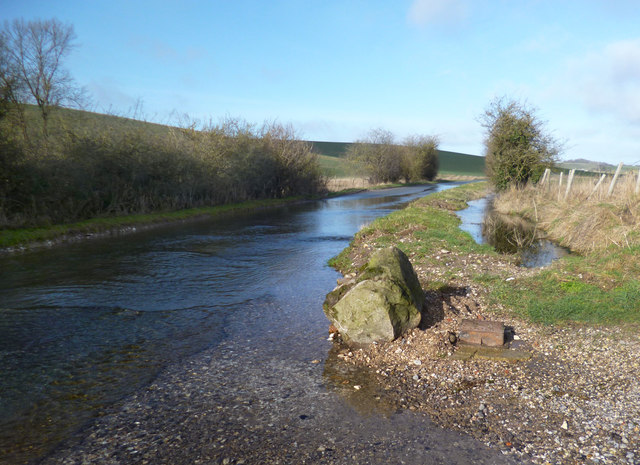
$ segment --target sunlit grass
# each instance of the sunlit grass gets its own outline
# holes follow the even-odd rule
[[[578,322],[592,324],[636,325],[640,323],[640,246],[620,247],[612,246],[583,255],[573,254],[556,261],[552,266],[533,273],[522,273],[514,280],[506,280],[505,270],[486,271],[470,276],[473,282],[486,290],[490,308],[505,308],[515,314],[533,321],[549,324],[564,322]],[[331,261],[331,265],[345,272],[354,271],[350,256],[352,249],[366,244],[374,247],[397,246],[410,256],[414,264],[436,264],[436,256],[445,249],[459,256],[466,255],[480,261],[494,259],[499,256],[492,247],[475,243],[469,234],[459,229],[460,221],[453,211],[465,208],[467,201],[484,195],[487,183],[476,183],[463,186],[427,196],[411,204],[406,208],[376,220],[357,234],[349,247]],[[424,287],[431,290],[443,289],[455,282],[462,265],[453,263]]]

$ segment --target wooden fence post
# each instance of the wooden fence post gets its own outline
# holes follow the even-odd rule
[[[558,191],[558,201],[560,201],[561,197],[562,184],[563,178],[563,172],[560,172],[559,182]]]
[[[620,162],[617,168],[608,190],[607,197],[609,197],[612,195],[615,185],[620,173],[623,166],[623,162]]]
[[[545,183],[549,183],[550,179],[549,180],[551,171],[549,168],[546,168],[543,175],[540,185],[544,187]]]
[[[606,174],[602,174],[599,180],[587,198],[587,200],[595,193],[604,180],[606,176]]]
[[[636,185],[635,192],[636,195],[640,193],[640,171],[639,169],[638,173]]]
[[[566,191],[564,196],[564,200],[566,200],[567,199],[570,192],[575,173],[576,170],[575,169],[571,169],[569,174]]]

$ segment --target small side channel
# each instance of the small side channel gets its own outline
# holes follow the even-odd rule
[[[569,250],[554,243],[545,238],[535,225],[518,218],[510,217],[496,212],[492,207],[493,195],[484,198],[468,202],[469,207],[456,213],[462,221],[460,229],[469,233],[478,244],[490,244],[500,253],[519,255],[521,266],[528,268],[536,268],[550,265],[553,261],[569,254]]]

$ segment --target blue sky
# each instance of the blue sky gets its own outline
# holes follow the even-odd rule
[[[270,119],[292,124],[304,138],[312,140],[351,141],[362,138],[370,129],[382,127],[395,133],[399,140],[410,134],[439,135],[441,149],[483,155],[483,129],[477,119],[493,98],[504,96],[524,101],[533,106],[556,138],[565,141],[564,159],[579,157],[608,162],[640,163],[640,9],[635,1],[609,0],[499,0],[313,1],[273,0],[151,1],[0,0],[0,18],[46,19],[55,17],[74,26],[78,45],[66,63],[77,82],[87,87],[96,111],[130,115],[140,101],[145,118],[164,123],[176,121],[183,115],[203,121],[233,116],[258,124]]]

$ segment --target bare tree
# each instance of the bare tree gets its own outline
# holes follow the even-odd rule
[[[15,66],[14,62],[10,59],[8,46],[4,34],[0,34],[0,120],[11,115],[12,123],[21,128],[21,129],[26,140],[27,136],[26,121],[24,110],[24,104],[27,93],[23,80],[19,79],[19,74]]]
[[[4,29],[1,34],[3,46],[2,51],[3,56],[2,60],[7,62],[6,69],[10,71],[9,77],[14,80],[15,89],[21,92],[14,97],[33,102],[38,106],[43,122],[43,133],[47,137],[49,117],[53,109],[64,104],[79,105],[83,96],[83,90],[77,86],[67,70],[63,66],[63,60],[74,47],[75,36],[72,25],[66,25],[56,19],[27,21],[17,19],[10,23],[5,21]]]
[[[360,140],[349,146],[347,153],[347,158],[361,171],[368,175],[371,182],[395,182],[399,180],[402,175],[402,157],[403,151],[402,147],[396,144],[394,134],[382,128],[370,130],[364,139]]]

